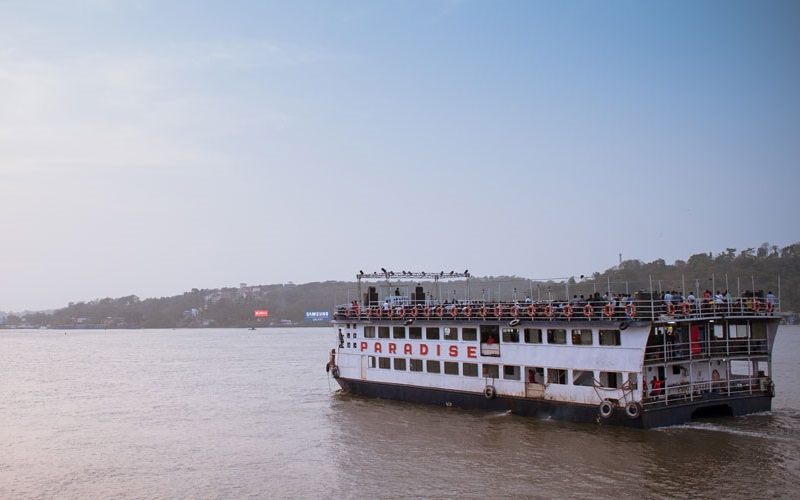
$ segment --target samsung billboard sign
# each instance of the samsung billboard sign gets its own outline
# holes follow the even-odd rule
[[[305,311],[305,321],[310,322],[319,322],[326,321],[330,320],[330,315],[329,311]]]

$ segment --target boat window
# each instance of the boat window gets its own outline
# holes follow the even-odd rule
[[[580,386],[593,386],[594,375],[594,371],[582,370],[573,370],[573,385]]]
[[[473,341],[477,340],[477,328],[473,328],[469,327],[471,328],[462,328],[462,340],[465,341]]]
[[[386,357],[379,357],[378,360],[378,364],[379,368],[385,369],[389,369],[390,367],[390,358]]]
[[[493,340],[490,342],[495,344],[499,342],[499,325],[480,325],[480,335],[481,343],[488,343],[490,338]]]
[[[393,327],[393,338],[398,339],[404,339],[405,337],[405,327],[401,326],[397,326]]]
[[[441,372],[440,363],[438,360],[427,360],[426,363],[426,371],[429,373],[439,373]]]
[[[374,356],[368,356],[368,367],[371,368],[376,368],[376,357]]]
[[[520,367],[511,365],[503,365],[503,379],[510,380],[520,380]]]
[[[422,337],[422,328],[420,327],[409,327],[409,339],[421,339]]]
[[[518,329],[514,328],[503,328],[502,335],[502,341],[505,343],[519,343],[519,334]]]
[[[450,340],[457,341],[458,339],[458,328],[454,327],[446,327],[442,330],[444,330],[444,340]]]
[[[572,329],[571,335],[572,345],[593,345],[592,336],[592,329]]]
[[[351,343],[349,342],[348,341],[346,345],[348,349],[349,348],[351,347]]]
[[[566,344],[566,329],[547,329],[547,344]]]
[[[549,384],[567,384],[567,369],[547,368],[547,380]]]
[[[620,331],[612,329],[599,329],[599,341],[600,345],[609,346],[617,346],[621,345]]]
[[[499,378],[499,365],[493,364],[482,364],[482,376],[485,378],[492,378],[496,379]]]
[[[390,336],[390,332],[389,327],[385,326],[380,326],[378,329],[378,338],[387,338],[387,340]]]
[[[724,326],[721,324],[714,324],[714,331],[713,335],[715,339],[723,339],[724,337]]]
[[[439,340],[440,336],[439,328],[437,327],[427,327],[426,330],[426,339],[431,340]]]
[[[729,334],[730,338],[749,338],[749,324],[729,324]]]
[[[524,328],[524,337],[525,343],[531,343],[538,344],[542,343],[542,330],[538,328]]]
[[[405,371],[406,369],[406,359],[404,358],[394,358],[393,365],[394,363],[394,369],[396,370]]]
[[[454,375],[459,375],[459,370],[458,363],[456,362],[444,362],[444,372],[445,374]]]
[[[532,383],[543,384],[545,380],[544,375],[544,368],[540,367],[527,367],[526,370],[527,375],[526,379],[528,383]]]
[[[477,364],[473,363],[462,363],[463,376],[476,377],[478,376],[478,368]]]
[[[423,370],[423,363],[421,359],[410,359],[410,371],[415,372],[422,372]]]
[[[619,388],[622,382],[622,378],[621,373],[617,372],[600,372],[599,382],[602,387],[613,388]]]

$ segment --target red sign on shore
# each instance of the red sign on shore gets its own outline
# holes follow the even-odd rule
[[[257,318],[267,318],[269,315],[269,311],[267,310],[255,310],[253,315]]]

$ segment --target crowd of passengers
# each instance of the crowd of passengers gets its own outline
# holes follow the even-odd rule
[[[636,316],[637,308],[645,307],[649,311],[652,306],[654,314],[692,314],[706,310],[710,311],[727,306],[752,310],[764,309],[771,313],[776,303],[776,298],[771,290],[766,294],[761,290],[754,292],[745,291],[741,298],[733,298],[728,290],[713,293],[706,289],[699,300],[691,291],[685,296],[678,291],[670,290],[662,293],[659,299],[641,299],[650,295],[645,292],[637,292],[636,299],[629,293],[594,293],[587,296],[576,294],[569,300],[533,300],[529,295],[523,301],[515,300],[510,303],[478,300],[447,300],[441,302],[430,299],[411,301],[403,305],[390,303],[388,298],[378,305],[372,305],[387,313],[392,312],[403,313],[416,306],[421,313],[427,308],[435,309],[441,306],[443,315],[450,315],[453,308],[457,308],[459,314],[463,314],[463,309],[468,306],[472,309],[472,316],[478,316],[482,307],[493,308],[499,304],[507,308],[502,312],[504,316],[511,314],[514,309],[521,316],[526,314],[528,306],[533,305],[537,308],[536,316],[546,315],[545,308],[550,306],[552,316],[601,316],[620,318],[632,318]],[[352,301],[347,308],[339,308],[338,313],[346,315],[362,308],[357,301]],[[487,315],[494,315],[493,310]]]

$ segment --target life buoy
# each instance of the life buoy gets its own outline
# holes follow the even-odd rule
[[[340,376],[340,371],[338,366],[334,365],[331,369],[331,373],[334,378],[339,378]]]
[[[544,311],[544,315],[549,318],[552,318],[554,313],[552,305],[549,304],[545,306]]]
[[[468,305],[464,307],[463,312],[466,318],[470,318],[472,315],[472,307]]]
[[[593,312],[594,312],[593,308],[590,303],[589,305],[588,302],[583,308],[583,314],[586,318],[590,318],[593,316]]]
[[[452,318],[457,318],[458,316],[458,309],[454,304],[450,310],[450,314]]]
[[[495,398],[496,396],[496,390],[494,386],[492,385],[487,385],[484,389],[483,393],[485,397],[485,398],[490,400]]]
[[[439,317],[440,318],[443,316],[444,312],[444,308],[440,305],[436,307],[435,311],[435,315]]]
[[[509,326],[511,327],[515,327],[519,325],[521,321],[520,320],[519,318],[515,318],[509,322]]]
[[[417,305],[414,305],[411,310],[411,315],[413,318],[417,318],[419,313],[419,310]]]
[[[376,309],[375,318],[381,318],[383,313],[383,311],[381,307],[377,307]]]
[[[625,408],[625,412],[627,416],[632,419],[635,419],[639,417],[641,413],[641,409],[642,409],[640,404],[636,402],[629,402]]]
[[[612,416],[614,409],[613,403],[609,399],[604,399],[599,406],[599,413],[602,418],[607,419]]]
[[[531,319],[535,318],[536,312],[536,307],[534,304],[530,304],[527,308],[527,310],[528,314]]]
[[[511,314],[513,318],[519,318],[520,308],[518,305],[514,305],[511,309]]]
[[[573,307],[569,304],[567,304],[563,307],[562,312],[563,316],[569,318],[572,316],[573,312]]]
[[[753,309],[755,312],[759,312],[761,308],[761,302],[759,299],[755,298],[753,302]]]
[[[611,318],[614,314],[614,306],[610,303],[608,303],[603,306],[603,315],[608,318]]]
[[[503,314],[503,307],[501,304],[497,304],[494,309],[494,314],[497,318],[501,318]]]
[[[398,307],[397,316],[399,318],[404,318],[406,314],[406,310],[404,306],[400,306]]]
[[[634,303],[630,303],[625,306],[626,315],[631,318],[635,318],[636,316],[636,307]]]
[[[482,318],[486,318],[487,316],[487,307],[484,305],[482,305],[480,309],[480,315]]]
[[[685,301],[682,305],[682,310],[683,314],[687,316],[691,314],[692,312],[692,307],[691,303]]]

